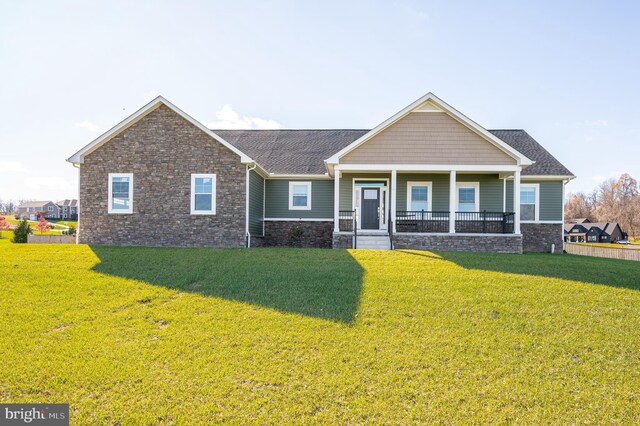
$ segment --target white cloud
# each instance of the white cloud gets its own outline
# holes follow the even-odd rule
[[[214,129],[277,129],[281,128],[281,124],[277,121],[255,117],[242,116],[233,109],[228,103],[215,113],[217,120],[212,122],[204,122],[205,126]]]
[[[93,133],[97,132],[98,131],[98,127],[94,125],[94,124],[90,122],[85,120],[85,121],[75,123],[75,126],[81,128],[85,129]]]
[[[4,161],[0,160],[0,173],[4,174],[17,173],[27,173],[28,171],[22,164],[21,162],[15,161]]]
[[[584,120],[582,124],[589,127],[608,127],[608,121],[603,119],[598,119],[596,120]]]

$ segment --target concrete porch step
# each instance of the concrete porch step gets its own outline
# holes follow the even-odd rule
[[[386,250],[390,250],[391,246],[390,239],[388,235],[357,235],[357,249],[369,249]]]

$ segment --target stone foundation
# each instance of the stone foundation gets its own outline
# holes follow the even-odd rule
[[[333,249],[346,249],[353,248],[353,234],[349,233],[333,233]]]
[[[555,253],[562,253],[563,247],[563,224],[550,224],[528,223],[521,223],[521,231],[523,238],[523,251],[528,252],[551,252],[551,244],[555,244]]]
[[[501,253],[522,253],[523,249],[522,240],[522,236],[510,234],[450,234],[396,233],[393,237],[393,244],[395,249],[410,249],[431,250],[454,251],[486,252]]]
[[[262,244],[263,247],[287,247],[285,246],[312,248],[332,248],[333,221],[265,221],[265,234]],[[300,237],[291,236],[297,228],[302,231]],[[254,239],[252,237],[252,247],[258,247],[253,244]]]

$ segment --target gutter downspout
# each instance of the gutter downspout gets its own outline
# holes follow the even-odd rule
[[[249,215],[250,193],[249,194],[250,186],[250,172],[257,167],[256,163],[247,165],[246,173],[246,199],[245,206],[246,204],[245,225],[246,245],[247,249],[251,247],[251,236],[249,230]]]
[[[77,168],[78,170],[78,194],[77,213],[77,226],[75,232],[75,240],[77,245],[79,240],[80,226],[80,165],[75,163],[72,163],[73,167]]]

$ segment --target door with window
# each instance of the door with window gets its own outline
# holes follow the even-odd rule
[[[362,218],[361,229],[379,229],[380,225],[380,188],[362,188],[362,207],[361,216]]]

